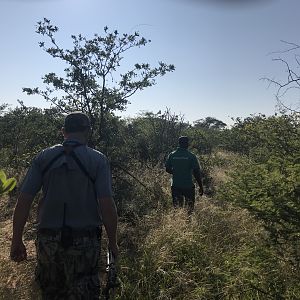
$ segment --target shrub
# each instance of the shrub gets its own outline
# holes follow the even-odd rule
[[[197,204],[195,214],[189,219],[184,210],[171,211],[167,213],[148,217],[143,220],[143,224],[148,223],[151,228],[145,229],[146,234],[142,238],[135,242],[139,243],[138,259],[128,258],[120,262],[130,268],[124,268],[122,276],[123,288],[119,299],[250,299],[264,299],[268,298],[277,299],[293,299],[292,295],[293,291],[289,290],[290,281],[294,277],[282,278],[289,275],[280,271],[284,268],[273,254],[272,249],[266,246],[266,234],[260,223],[254,221],[247,211],[229,206],[222,208],[211,203],[206,199]],[[298,288],[297,293],[298,297],[300,293]]]

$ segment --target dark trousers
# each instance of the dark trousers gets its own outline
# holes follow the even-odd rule
[[[53,234],[39,232],[36,240],[37,256],[37,260],[36,279],[41,289],[43,300],[76,300],[95,300],[100,298],[99,262],[100,254],[100,245],[101,233],[84,236],[85,235],[72,237],[72,243],[66,248],[61,242],[61,233]]]
[[[172,186],[172,194],[173,204],[174,208],[182,207],[186,206],[188,208],[188,212],[190,213],[193,212],[194,208],[195,198],[195,187],[189,188],[179,188]]]

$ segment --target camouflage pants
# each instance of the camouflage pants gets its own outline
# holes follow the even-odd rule
[[[100,295],[99,265],[101,236],[98,235],[86,237],[77,237],[73,238],[72,245],[65,249],[61,244],[60,234],[51,236],[38,233],[36,242],[37,258],[36,279],[41,289],[43,300],[54,300],[58,299],[81,300],[99,299]]]

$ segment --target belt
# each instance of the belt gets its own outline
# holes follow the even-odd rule
[[[96,227],[94,228],[85,228],[81,229],[75,228],[69,228],[71,233],[72,237],[76,238],[85,237],[89,237],[100,236],[101,232],[101,227]],[[55,237],[56,236],[61,235],[62,229],[63,228],[57,229],[43,228],[39,228],[41,229],[38,229],[38,234]]]

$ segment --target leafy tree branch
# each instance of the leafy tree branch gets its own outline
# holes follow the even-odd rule
[[[105,140],[104,133],[108,116],[113,115],[115,111],[123,111],[129,103],[129,98],[137,92],[154,85],[157,78],[175,70],[174,65],[159,62],[157,67],[152,67],[147,63],[136,63],[132,69],[122,74],[119,71],[124,55],[131,49],[138,47],[146,46],[150,41],[143,37],[137,32],[130,34],[120,34],[117,30],[109,31],[108,27],[104,27],[104,37],[94,33],[93,38],[89,39],[79,34],[78,36],[72,35],[73,49],[62,49],[54,37],[60,28],[54,25],[45,17],[43,21],[38,22],[36,32],[47,40],[39,42],[39,45],[43,50],[54,58],[58,58],[68,66],[64,70],[64,76],[62,77],[53,72],[47,74],[42,77],[46,89],[23,87],[23,91],[30,95],[41,95],[45,100],[50,102],[62,112],[65,113],[76,110],[82,111],[88,114],[91,119],[94,143],[98,143]]]

